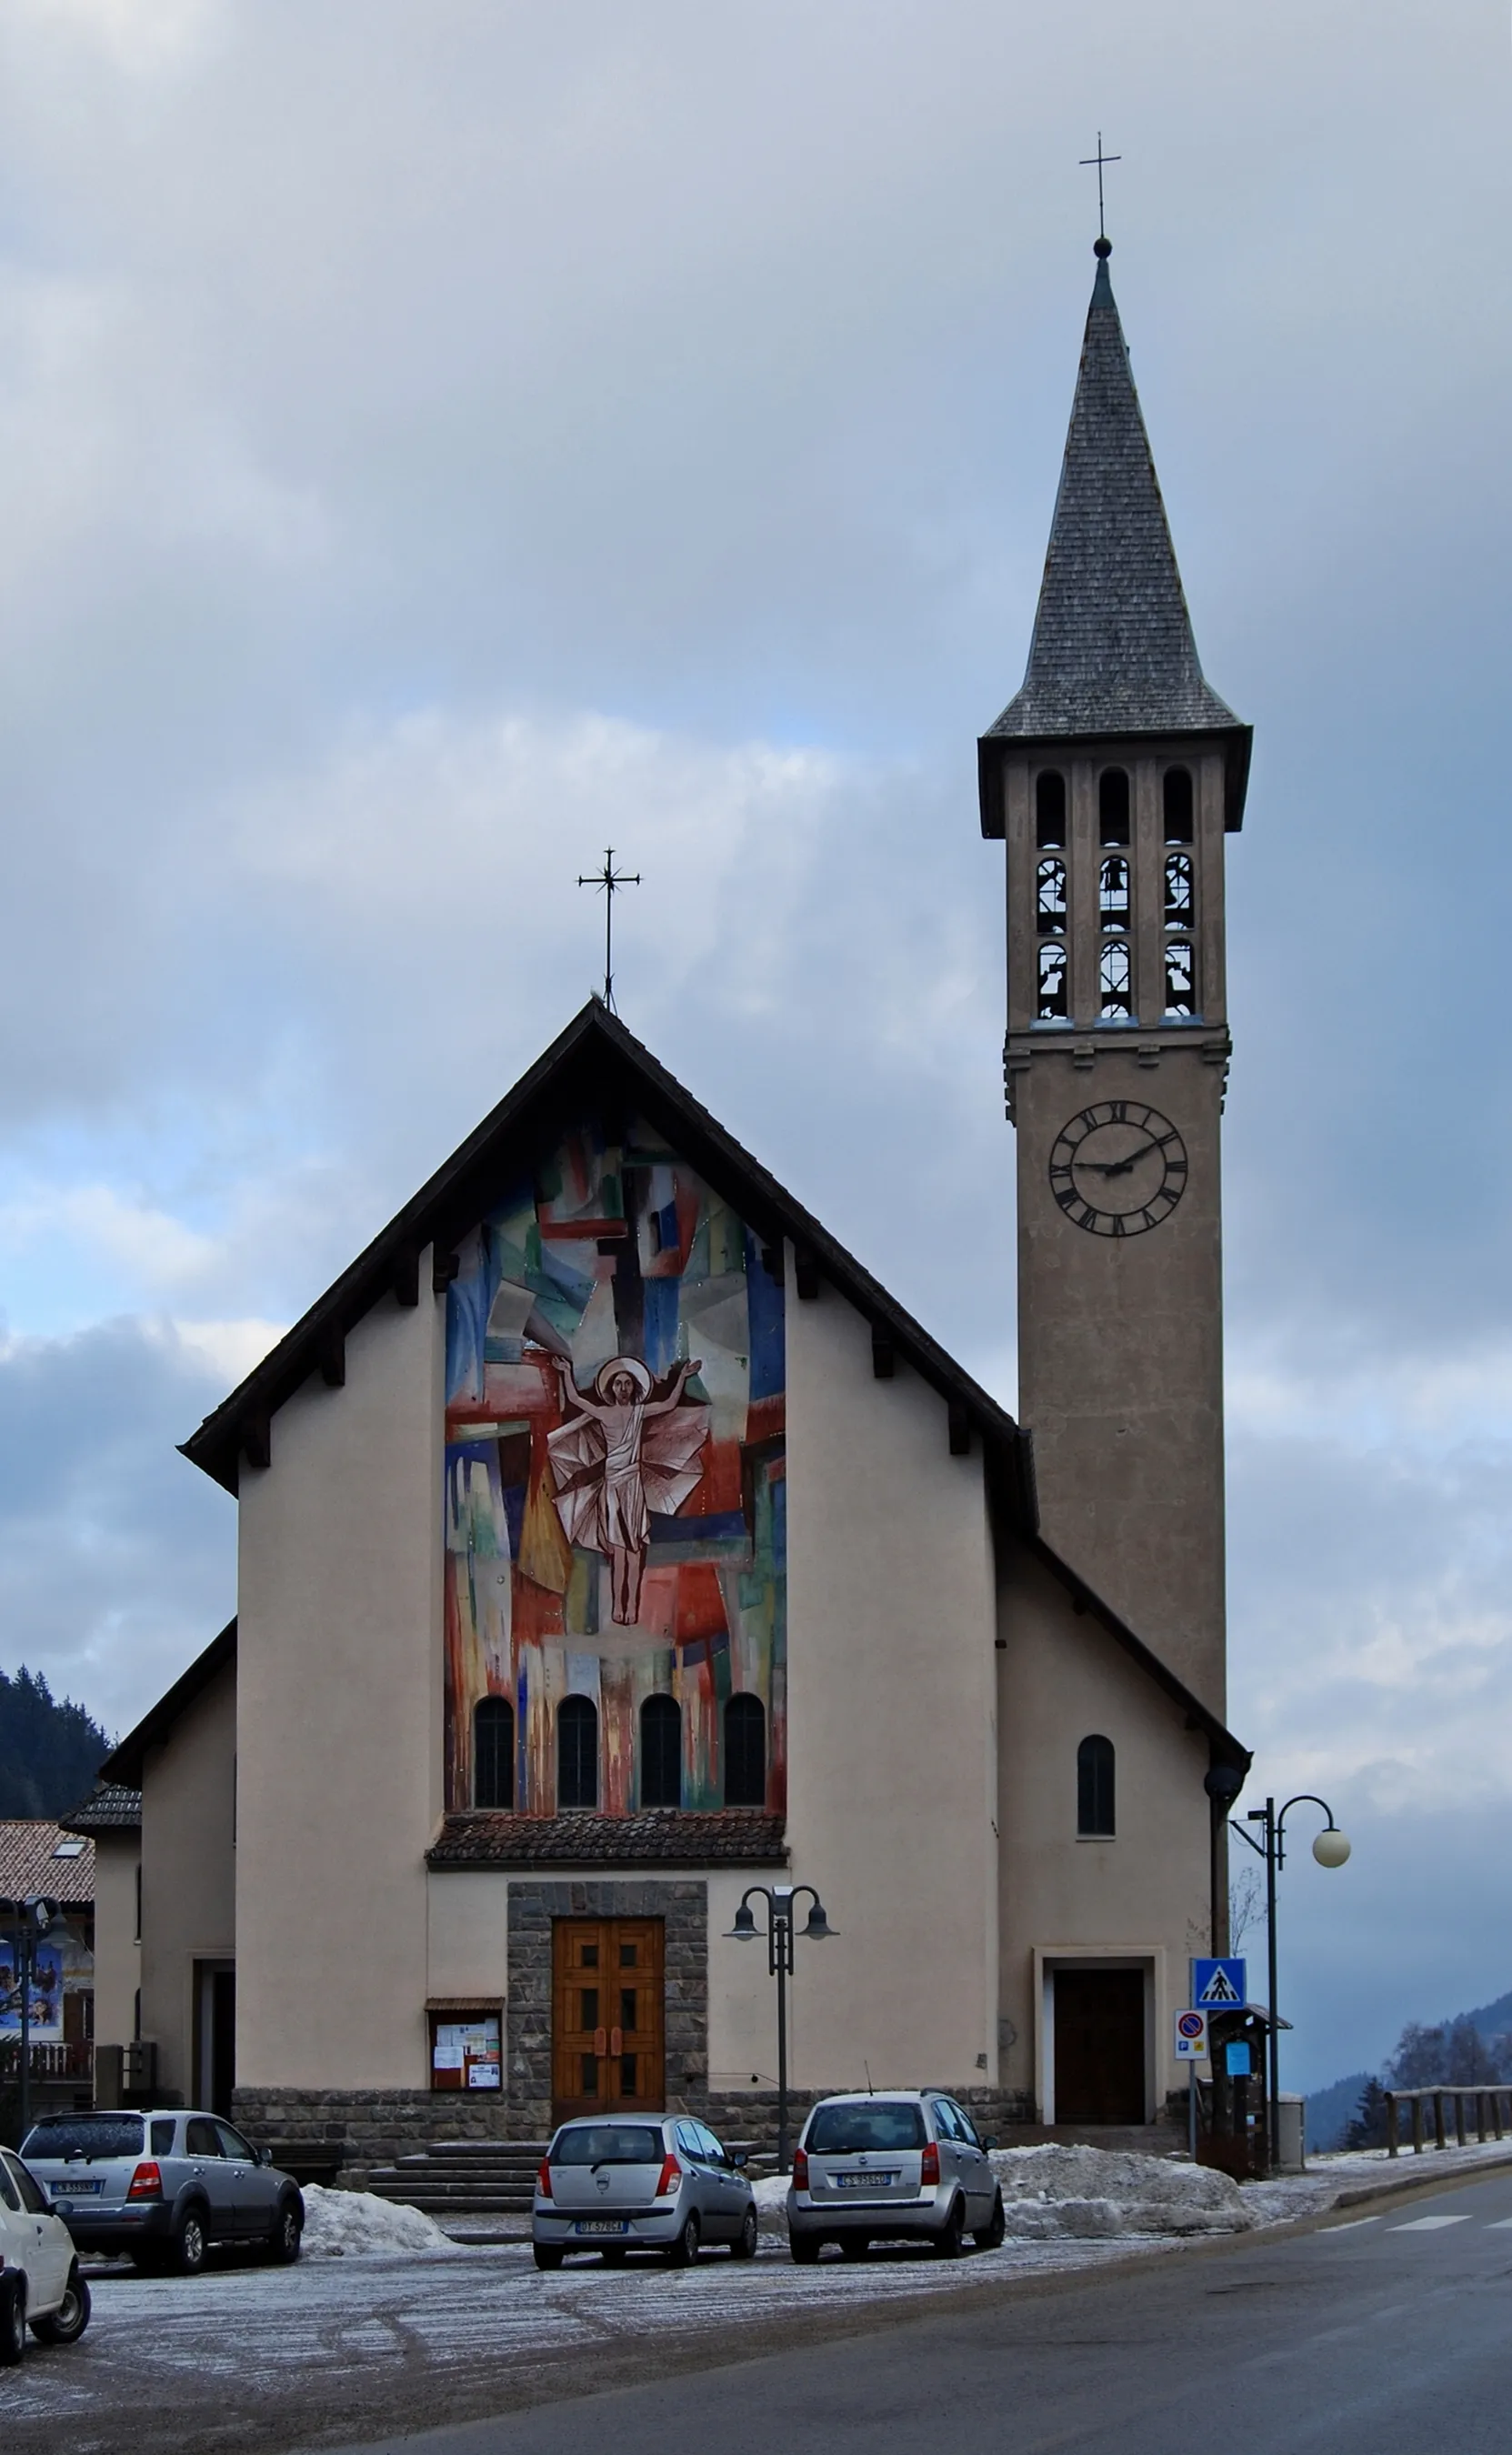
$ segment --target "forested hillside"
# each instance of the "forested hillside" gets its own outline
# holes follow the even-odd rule
[[[0,1670],[0,1817],[59,1816],[77,1805],[91,1790],[99,1764],[110,1749],[111,1738],[80,1704],[53,1699],[45,1677],[21,1668],[12,1679]]]

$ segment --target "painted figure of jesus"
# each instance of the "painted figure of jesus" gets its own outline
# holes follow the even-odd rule
[[[686,1381],[700,1370],[700,1360],[681,1361],[659,1397],[648,1368],[637,1358],[618,1355],[603,1365],[595,1377],[592,1397],[577,1390],[569,1362],[554,1358],[566,1421],[549,1435],[558,1513],[571,1543],[604,1553],[610,1561],[612,1615],[616,1625],[633,1626],[637,1620],[652,1513],[673,1514],[698,1483],[709,1410],[698,1404],[681,1405]]]

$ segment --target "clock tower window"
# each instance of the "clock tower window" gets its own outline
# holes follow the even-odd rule
[[[1102,771],[1099,781],[1099,843],[1104,846],[1128,846],[1131,842],[1131,807],[1129,776],[1123,768],[1110,767]]]
[[[1167,941],[1164,951],[1165,989],[1164,1012],[1170,1019],[1195,1019],[1198,1010],[1195,990],[1195,955],[1191,941],[1174,938]]]
[[[1052,858],[1039,861],[1037,867],[1036,895],[1037,935],[1064,935],[1067,922],[1067,872],[1064,861]]]
[[[1056,770],[1040,771],[1036,781],[1036,840],[1040,849],[1062,849],[1066,843],[1066,789],[1064,777]]]
[[[1130,921],[1130,863],[1126,856],[1111,855],[1102,859],[1099,871],[1099,910],[1100,925],[1104,931],[1127,930]]]
[[[1063,939],[1048,938],[1040,941],[1038,952],[1038,981],[1037,1020],[1043,1022],[1069,1021],[1069,991],[1067,947]]]
[[[1102,941],[1099,956],[1099,1010],[1102,1019],[1112,1021],[1133,1020],[1134,1014],[1130,944],[1126,938],[1109,938]]]
[[[1190,770],[1181,765],[1166,768],[1163,778],[1164,840],[1166,843],[1192,843],[1194,840],[1194,805],[1193,783]]]
[[[1167,930],[1177,929],[1189,930],[1193,926],[1195,910],[1193,860],[1189,854],[1169,854],[1164,862],[1164,924]]]

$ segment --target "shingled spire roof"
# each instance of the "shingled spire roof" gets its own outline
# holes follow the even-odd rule
[[[1202,677],[1168,524],[1108,272],[1108,243],[1101,242],[1024,685],[982,740],[988,743],[1153,733],[1222,733],[1249,740],[1246,729]]]

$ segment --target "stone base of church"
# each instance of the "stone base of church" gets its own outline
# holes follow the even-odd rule
[[[308,2090],[238,2088],[233,2095],[232,2119],[255,2140],[288,2158],[295,2172],[360,2188],[372,2172],[438,2142],[544,2142],[552,2129],[549,2104],[421,2090]],[[777,2106],[775,2090],[722,2092],[688,2086],[667,2094],[667,2111],[687,2113],[707,2122],[721,2138],[770,2156],[776,2146]],[[954,2092],[984,2134],[994,2135],[1002,2145],[1018,2144],[1029,2137],[1036,2112],[1027,2092],[965,2087]],[[789,2141],[794,2141],[815,2100],[833,2091],[789,2093]],[[1065,2136],[1038,2131],[1033,2137]]]

